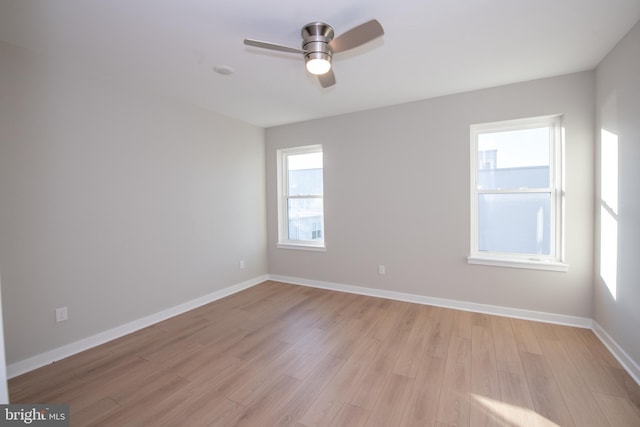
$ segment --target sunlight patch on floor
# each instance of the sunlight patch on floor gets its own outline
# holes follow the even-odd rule
[[[557,427],[561,427],[553,422],[529,408],[517,406],[476,394],[470,395],[480,407],[495,416],[505,421],[506,425],[514,427],[540,426]]]

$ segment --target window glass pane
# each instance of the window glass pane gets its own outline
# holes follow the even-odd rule
[[[478,136],[478,189],[514,189],[537,188],[550,188],[550,145],[551,127],[489,133],[483,133]]]
[[[551,193],[512,193],[510,194],[478,194],[478,247],[480,251],[551,255],[551,242],[550,211]]]
[[[323,202],[321,198],[297,198],[295,199],[289,199],[287,209],[288,235],[288,240],[302,240],[306,241],[317,240],[323,240],[324,235],[323,228]]]
[[[291,155],[287,156],[288,175],[288,195],[322,195],[323,191],[322,182],[322,175],[323,171],[322,156],[320,152],[295,155]]]

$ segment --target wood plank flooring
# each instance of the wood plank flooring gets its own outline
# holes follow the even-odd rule
[[[513,319],[277,283],[267,282],[8,381],[12,403],[70,403],[71,426],[368,426],[509,426],[590,426],[605,427],[640,426],[640,388],[589,330]]]

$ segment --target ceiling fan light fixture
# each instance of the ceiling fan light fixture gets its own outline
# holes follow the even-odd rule
[[[322,75],[327,73],[331,68],[330,56],[329,58],[328,54],[326,57],[318,58],[307,58],[306,63],[306,67],[309,73],[316,75]]]

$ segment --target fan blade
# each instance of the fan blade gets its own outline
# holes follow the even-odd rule
[[[245,39],[244,42],[245,45],[273,50],[292,53],[297,53],[304,54],[305,52],[303,50],[278,44],[267,42],[251,39]]]
[[[331,69],[326,73],[318,76],[319,81],[322,87],[325,88],[335,85],[336,81],[335,76],[332,69]]]
[[[346,32],[329,42],[329,46],[334,53],[340,52],[357,47],[383,35],[384,31],[382,26],[377,20],[373,19]]]

